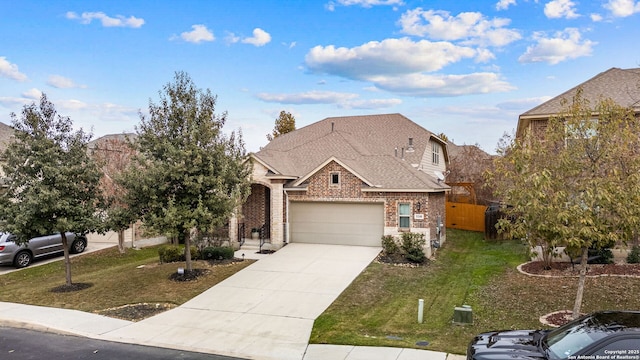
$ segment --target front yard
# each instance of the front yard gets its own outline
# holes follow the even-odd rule
[[[169,280],[169,276],[177,271],[178,267],[185,267],[184,262],[159,264],[158,247],[151,247],[138,250],[129,250],[124,254],[120,254],[115,247],[72,258],[72,276],[74,284],[84,283],[92,285],[84,290],[69,292],[52,292],[51,290],[65,283],[64,261],[58,261],[25,269],[0,276],[0,301],[73,309],[89,312],[101,313],[105,310],[125,305],[147,303],[161,311],[167,308],[180,305],[252,263],[248,260],[228,265],[213,266],[204,261],[194,262],[193,268],[205,268],[210,270],[208,274],[195,281],[179,282]],[[131,320],[139,320],[139,314],[123,310],[104,312],[109,315],[120,314]],[[146,316],[154,314],[146,311]]]
[[[539,316],[555,311],[572,308],[577,286],[577,278],[546,278],[525,276],[516,270],[516,266],[527,260],[524,246],[514,241],[484,241],[483,234],[447,229],[447,241],[439,251],[435,260],[425,267],[407,268],[373,262],[330,307],[326,312],[317,319],[311,337],[311,343],[349,344],[356,345],[410,347],[464,354],[468,343],[475,334],[490,330],[540,328]],[[640,309],[640,279],[636,278],[587,278],[583,311],[588,312],[605,309]],[[474,324],[469,326],[452,325],[453,308],[465,304],[473,307]],[[424,324],[417,323],[418,299],[424,299]],[[416,346],[417,341],[428,341],[429,346]]]
[[[495,329],[542,328],[538,317],[551,312],[572,308],[577,286],[577,278],[547,278],[526,276],[516,271],[516,266],[527,260],[524,245],[514,241],[484,241],[483,234],[449,229],[447,242],[438,251],[436,259],[425,266],[411,268],[373,262],[316,321],[311,337],[311,343],[409,347],[463,354],[467,344],[476,333]],[[60,261],[33,267],[0,276],[0,301],[74,309],[114,316],[151,316],[154,312],[125,312],[104,310],[131,304],[147,303],[161,311],[168,307],[180,305],[250,264],[249,260],[232,264],[213,266],[205,262],[196,262],[193,268],[209,268],[209,273],[195,281],[177,282],[168,279],[183,263],[159,264],[157,247],[129,250],[122,256],[115,248],[72,258],[73,283],[86,283],[92,286],[80,291],[61,293],[50,291],[65,283],[64,264]],[[625,277],[587,278],[583,312],[606,309],[640,309],[640,279]],[[452,324],[454,306],[472,305],[474,325],[462,326]],[[417,323],[418,299],[424,299],[424,324]],[[416,346],[417,341],[428,341],[428,346]]]

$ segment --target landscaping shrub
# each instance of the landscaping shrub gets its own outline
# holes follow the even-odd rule
[[[159,257],[161,263],[167,263],[185,261],[185,257],[184,246],[172,245],[161,246],[158,250]],[[202,258],[199,250],[194,246],[190,246],[191,254],[191,260],[197,260]]]
[[[158,250],[159,257],[161,263],[165,263],[176,262],[184,260],[184,253],[181,246],[173,245],[167,245],[165,246],[161,246]]]
[[[640,246],[636,245],[634,245],[629,253],[627,257],[627,263],[632,264],[640,263]]]
[[[388,255],[392,255],[398,253],[400,249],[393,235],[384,235],[381,240],[382,246],[384,253]]]
[[[409,261],[417,263],[421,263],[425,261],[426,257],[423,247],[425,246],[426,242],[424,234],[418,233],[402,233],[402,242],[401,246],[403,251],[405,252],[405,256]]]
[[[613,254],[610,248],[602,248],[600,249],[589,249],[589,257],[594,256],[600,256],[600,257],[593,260],[589,261],[590,264],[609,264],[613,263]]]
[[[213,260],[230,259],[234,259],[234,249],[231,247],[207,247],[202,250],[202,258],[205,260]]]

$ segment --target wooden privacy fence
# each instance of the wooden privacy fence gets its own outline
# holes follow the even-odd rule
[[[487,206],[462,203],[446,202],[446,227],[465,230],[484,232],[485,230],[485,213]]]

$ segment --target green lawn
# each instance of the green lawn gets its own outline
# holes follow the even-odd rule
[[[249,260],[230,265],[212,267],[206,262],[194,262],[194,268],[210,268],[210,274],[195,281],[185,282],[170,281],[169,276],[180,267],[185,267],[184,263],[159,264],[158,247],[151,247],[138,250],[127,250],[126,254],[121,254],[114,248],[104,250],[72,258],[72,278],[74,283],[91,283],[91,287],[80,291],[61,293],[51,292],[51,289],[65,284],[65,273],[63,260],[37,266],[33,266],[25,269],[0,276],[0,301],[74,309],[91,312],[128,304],[145,303],[164,303],[180,305],[243,268],[251,264]]]
[[[517,265],[526,261],[526,249],[521,243],[513,241],[484,241],[483,234],[447,229],[447,242],[438,251],[436,259],[426,267],[406,268],[373,262],[316,321],[311,336],[311,343],[321,343],[422,348],[415,345],[417,341],[426,341],[430,343],[425,349],[464,354],[468,343],[476,333],[498,329],[541,328],[539,317],[549,312],[572,308],[578,280],[574,278],[542,278],[525,276],[515,270]],[[589,278],[582,310],[589,312],[602,309],[640,308],[640,299],[634,295],[640,293],[640,280],[627,278]],[[472,305],[475,324],[468,326],[452,325],[453,308],[464,304]],[[417,323],[418,299],[424,299],[424,324]],[[398,341],[387,337],[402,338]]]

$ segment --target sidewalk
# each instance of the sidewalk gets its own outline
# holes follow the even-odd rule
[[[463,360],[465,357],[426,350],[378,347],[308,344],[309,335],[315,319],[372,260],[377,251],[360,247],[333,248],[329,246],[293,244],[271,255],[262,258],[255,263],[175,309],[138,322],[131,322],[80,311],[0,302],[0,326],[18,327],[87,337],[95,339],[161,347],[263,360]]]

